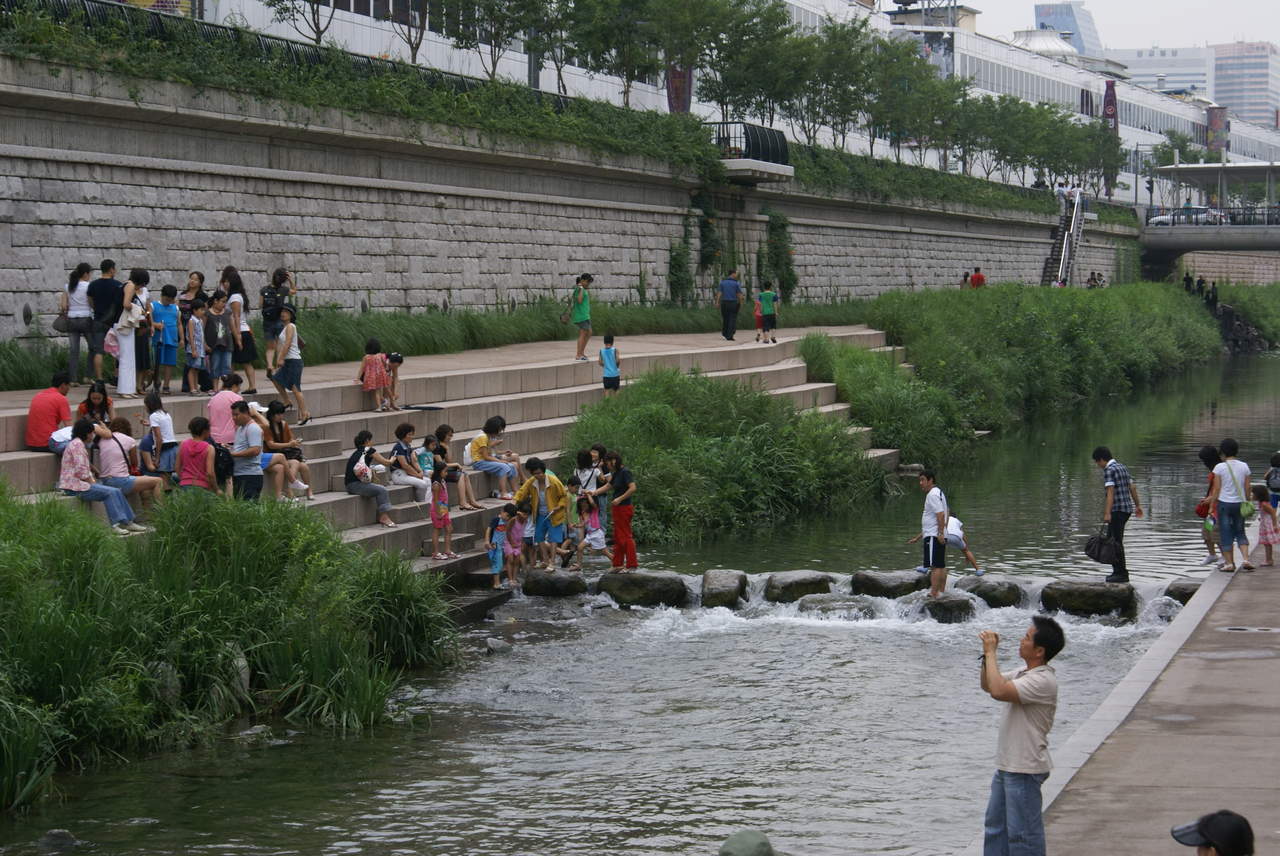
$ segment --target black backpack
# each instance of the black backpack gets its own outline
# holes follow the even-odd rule
[[[264,321],[273,322],[278,321],[284,301],[281,289],[274,286],[266,286],[261,290],[262,306],[262,314]]]
[[[215,451],[214,470],[215,479],[220,484],[224,484],[233,474],[234,460],[229,449],[225,446],[215,442],[211,442]]]

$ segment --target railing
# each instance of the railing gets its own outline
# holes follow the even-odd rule
[[[1201,206],[1166,208],[1152,208],[1147,211],[1146,224],[1152,226],[1273,226],[1280,225],[1280,205],[1270,207],[1256,206],[1221,208]]]
[[[1082,229],[1082,214],[1084,203],[1084,193],[1075,193],[1071,205],[1069,221],[1062,237],[1063,243],[1056,282],[1068,286],[1073,261],[1072,257],[1078,237]]]
[[[774,129],[742,122],[711,122],[706,124],[713,129],[713,141],[720,151],[722,159],[746,159],[782,165],[789,165],[789,156],[788,145],[785,135],[780,131]]]

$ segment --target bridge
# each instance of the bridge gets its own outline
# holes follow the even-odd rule
[[[1237,191],[1244,185],[1261,186],[1263,200],[1254,206],[1226,208],[1217,205],[1199,206],[1187,204],[1171,209],[1151,208],[1140,236],[1144,249],[1165,256],[1200,250],[1231,251],[1280,251],[1280,206],[1276,202],[1276,175],[1280,170],[1280,163],[1208,163],[1203,164],[1180,164],[1158,167],[1153,171],[1159,176],[1200,191],[1211,199],[1219,200],[1228,199],[1233,186]]]

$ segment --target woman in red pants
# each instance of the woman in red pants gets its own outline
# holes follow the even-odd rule
[[[625,564],[627,569],[636,569],[638,566],[635,543],[631,528],[631,523],[634,510],[632,498],[636,491],[637,485],[629,470],[624,465],[619,453],[611,451],[607,453],[604,459],[610,477],[609,484],[613,492],[611,511],[614,527],[613,567],[620,568]]]

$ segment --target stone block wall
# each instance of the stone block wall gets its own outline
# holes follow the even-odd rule
[[[1261,284],[1280,282],[1280,252],[1218,252],[1201,251],[1185,254],[1180,261],[1181,268],[1198,276],[1203,276],[1209,281]]]
[[[252,298],[276,266],[294,270],[304,305],[334,304],[351,309],[494,308],[566,296],[577,272],[592,272],[599,300],[635,302],[642,272],[650,298],[666,297],[669,250],[697,215],[689,207],[696,181],[652,160],[604,156],[572,146],[485,137],[477,132],[259,102],[241,95],[150,81],[141,89],[91,72],[0,57],[0,334],[11,338],[49,327],[68,271],[79,262],[114,258],[122,269],[148,267],[153,285],[184,284],[188,270],[202,270],[212,282],[227,263],[241,269]],[[991,281],[1038,281],[1049,248],[1053,218],[1017,213],[888,205],[817,196],[786,186],[725,191],[718,203],[744,266],[751,265],[764,235],[766,205],[789,216],[802,300],[870,296],[892,289],[958,286],[963,270],[981,265]],[[1114,279],[1125,230],[1092,230],[1086,237],[1084,270],[1099,269]]]

